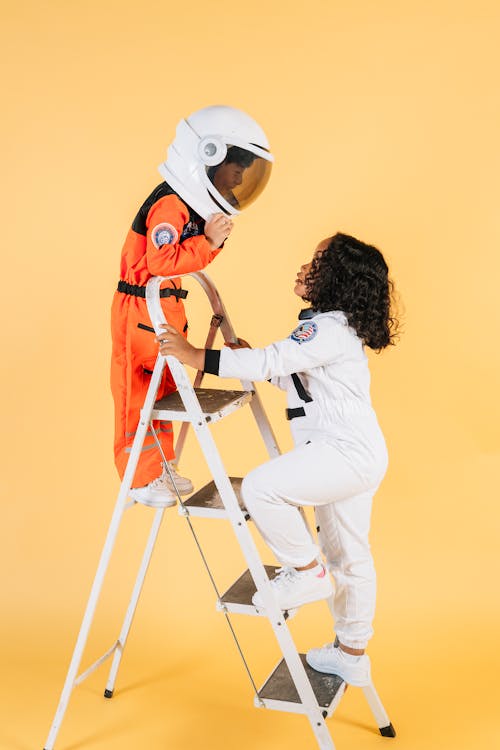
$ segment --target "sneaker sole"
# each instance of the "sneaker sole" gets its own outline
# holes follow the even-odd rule
[[[170,507],[174,507],[178,504],[176,500],[170,501],[149,501],[141,500],[131,497],[132,500],[137,503],[145,506],[157,509]]]

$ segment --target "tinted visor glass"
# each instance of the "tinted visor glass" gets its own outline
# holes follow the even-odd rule
[[[229,145],[225,159],[219,165],[207,167],[207,175],[219,194],[232,206],[237,210],[241,210],[255,200],[265,187],[270,175],[272,163],[243,148]]]

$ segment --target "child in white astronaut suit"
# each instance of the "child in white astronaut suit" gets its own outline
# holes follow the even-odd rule
[[[340,232],[319,244],[311,261],[300,268],[293,292],[312,305],[300,313],[300,324],[289,337],[260,350],[226,345],[221,351],[198,349],[190,344],[169,324],[158,338],[161,353],[174,355],[183,363],[216,375],[257,381],[270,379],[288,392],[288,412],[295,448],[255,469],[244,478],[241,495],[255,524],[283,567],[271,584],[280,607],[285,610],[332,595],[331,580],[322,563],[319,550],[303,521],[299,506],[314,506],[321,548],[335,581],[334,610],[336,641],[308,652],[307,663],[321,672],[337,674],[350,684],[364,686],[370,681],[370,661],[364,650],[372,634],[376,587],[375,572],[368,539],[372,499],[387,469],[387,455],[385,443],[369,398],[370,377],[364,346],[379,350],[393,343],[397,321],[391,315],[392,282],[388,279],[388,269],[382,254],[375,248]],[[263,606],[257,591],[253,603]]]

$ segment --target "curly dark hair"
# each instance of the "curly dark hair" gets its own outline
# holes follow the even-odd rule
[[[310,270],[305,278],[306,294],[304,298],[310,302],[314,310],[322,312],[337,310],[344,312],[350,325],[356,332],[366,346],[378,351],[394,343],[397,335],[398,321],[392,314],[394,286],[388,275],[388,267],[380,251],[375,247],[364,243],[349,235],[337,233],[330,240],[325,250],[314,258]]]

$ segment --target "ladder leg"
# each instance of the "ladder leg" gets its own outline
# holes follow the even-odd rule
[[[72,691],[75,686],[75,682],[83,653],[86,644],[105,576],[109,563],[118,531],[126,505],[126,501],[133,479],[148,426],[152,409],[165,363],[158,357],[152,376],[145,403],[130,455],[120,489],[110,525],[79,633],[60,699],[44,750],[52,750],[65,714]]]
[[[370,684],[362,689],[372,712],[379,728],[379,730],[382,736],[395,737],[396,733],[372,682],[370,680]]]
[[[55,716],[44,750],[52,750],[72,692],[79,667],[97,605],[104,578],[109,562],[125,507],[126,492],[121,491],[113,514],[109,530],[101,556],[83,619],[66,679]]]
[[[242,380],[242,384],[245,390],[254,390],[255,394],[250,404],[250,407],[264,443],[266,446],[269,456],[272,458],[280,455],[280,451],[277,442],[276,438],[266,414],[259,396],[255,390],[255,386],[251,383]]]
[[[336,750],[333,740],[326,726],[324,719],[321,719],[317,721],[310,716],[308,716],[311,726],[316,738],[320,750]]]
[[[119,637],[116,651],[115,651],[109,675],[104,694],[105,698],[111,698],[113,694],[117,674],[121,661],[130,629],[144,582],[164,514],[164,508],[161,508],[156,511],[144,553],[139,571]]]

